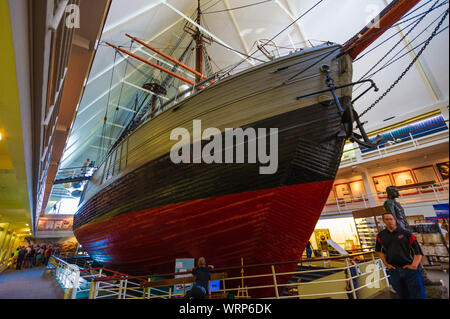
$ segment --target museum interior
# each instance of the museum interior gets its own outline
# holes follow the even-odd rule
[[[0,299],[298,299],[449,299],[449,0],[0,0],[0,241]]]

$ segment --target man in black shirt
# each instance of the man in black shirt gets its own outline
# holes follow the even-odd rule
[[[395,218],[390,212],[386,212],[383,216],[383,221],[387,227],[377,235],[376,242],[376,251],[388,270],[390,276],[389,280],[392,286],[398,295],[400,299],[425,299],[425,291],[422,277],[418,268],[420,262],[423,254],[415,237],[412,233],[398,226]]]
[[[210,265],[207,267],[206,262],[204,257],[200,257],[198,261],[198,267],[191,269],[192,274],[196,277],[196,281],[190,291],[188,291],[184,297],[186,299],[194,298],[195,299],[203,299],[208,292],[208,285],[214,266]]]

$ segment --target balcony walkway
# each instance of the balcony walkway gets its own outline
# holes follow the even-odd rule
[[[34,268],[16,271],[17,270],[9,270],[0,274],[0,299],[64,299],[64,293],[53,275],[44,276],[45,267],[37,267]]]
[[[362,193],[355,196],[348,196],[344,198],[336,198],[328,200],[322,212],[323,216],[338,214],[348,214],[354,211],[377,206],[383,205],[386,199],[386,193]],[[419,188],[409,191],[409,194],[400,194],[400,196],[397,200],[403,207],[411,207],[415,205],[428,203],[430,205],[437,204],[448,203],[449,199],[449,187],[448,183],[437,183],[436,185],[422,189]]]

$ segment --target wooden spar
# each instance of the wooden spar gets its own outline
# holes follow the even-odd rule
[[[349,54],[354,59],[396,22],[415,6],[421,0],[394,0],[377,16],[378,22],[373,20],[370,24],[365,27],[351,39],[345,43],[341,51],[344,54]]]
[[[203,42],[201,38],[201,35],[200,30],[197,26],[197,31],[194,38],[196,43],[196,69],[200,74],[203,73]],[[200,25],[200,18],[201,14],[200,7],[200,0],[198,0],[197,17],[197,25]],[[201,77],[197,76],[197,82],[201,82]]]
[[[160,55],[169,60],[173,62],[196,75],[200,76],[202,79],[206,79],[207,77],[186,65],[177,60],[173,58],[161,51],[151,46],[139,39],[128,34],[124,34],[128,37],[142,45]]]
[[[109,43],[110,42],[106,42],[106,44],[124,53],[141,61],[142,62],[147,64],[158,69],[159,70],[169,74],[191,85],[195,85],[195,83],[177,74],[158,65],[144,59],[128,51]]]

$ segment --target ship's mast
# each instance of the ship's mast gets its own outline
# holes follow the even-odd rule
[[[196,30],[196,34],[195,32],[194,37],[196,44],[196,62],[195,67],[197,72],[201,74],[203,74],[203,45],[202,36],[199,28],[197,26]],[[196,22],[199,26],[201,22],[201,19],[200,0],[198,0],[197,17]],[[197,83],[201,81],[201,76],[197,75],[196,76],[196,81]]]

